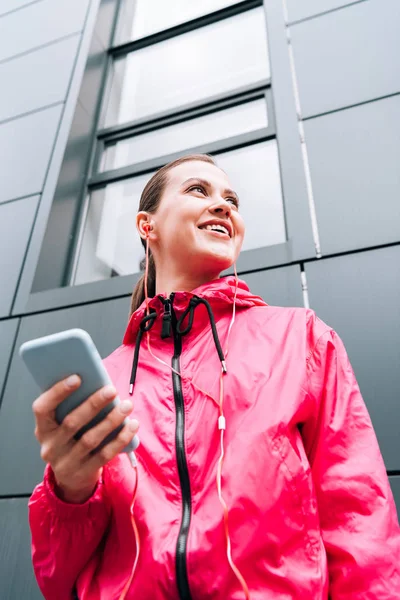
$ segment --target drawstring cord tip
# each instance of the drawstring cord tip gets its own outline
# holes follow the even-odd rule
[[[129,395],[132,395],[133,393],[133,384],[130,384],[129,391]]]
[[[221,361],[222,369],[223,373],[226,374],[227,372],[227,368],[226,361],[224,360]]]

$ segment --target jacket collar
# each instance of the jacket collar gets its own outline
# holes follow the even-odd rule
[[[229,309],[233,304],[236,286],[235,277],[229,276],[208,282],[189,292],[183,291],[178,291],[174,293],[173,307],[177,318],[185,311],[188,306],[191,299],[195,296],[203,298],[209,302],[213,309],[219,313]],[[249,308],[253,306],[266,306],[266,303],[258,296],[253,295],[244,281],[238,280],[236,300],[236,308]],[[123,344],[127,345],[135,342],[140,323],[146,313],[146,302],[144,301],[141,305],[132,315],[127,326],[123,340]],[[165,294],[159,294],[149,300],[149,310],[156,312],[157,316],[156,321],[152,330],[156,335],[161,329],[161,318],[159,318],[164,312],[164,305],[162,299],[166,299]]]

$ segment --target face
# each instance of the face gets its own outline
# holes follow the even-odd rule
[[[242,245],[245,229],[243,220],[239,212],[239,200],[231,185],[227,176],[221,169],[209,163],[198,161],[190,161],[177,166],[168,173],[168,181],[158,209],[151,217],[154,225],[154,252],[159,254],[163,262],[173,261],[176,269],[184,270],[189,268],[191,272],[204,272],[216,277],[221,271],[230,267],[236,261]]]

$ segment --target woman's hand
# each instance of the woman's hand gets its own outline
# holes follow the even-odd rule
[[[69,413],[59,426],[55,418],[55,409],[59,404],[80,386],[80,378],[74,375],[65,380],[60,381],[34,401],[33,408],[36,422],[35,435],[41,446],[41,458],[52,466],[60,496],[65,502],[80,503],[85,502],[92,494],[99,478],[102,467],[124,449],[137,432],[139,425],[136,420],[131,420],[114,439],[95,454],[89,454],[132,412],[132,402],[126,399],[117,406],[98,424],[84,433],[78,441],[74,439],[74,435],[116,397],[117,393],[113,386],[105,386],[92,395],[78,407]]]

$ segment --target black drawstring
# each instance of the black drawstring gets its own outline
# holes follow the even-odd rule
[[[190,301],[188,306],[181,316],[176,325],[176,330],[179,335],[183,336],[190,332],[193,324],[195,308],[201,303],[205,306],[208,314],[214,342],[222,367],[223,373],[227,372],[226,362],[218,335],[214,316],[210,305],[208,301],[195,295]],[[131,373],[129,393],[132,396],[136,377],[139,359],[140,345],[144,334],[151,329],[156,319],[157,315],[156,311],[152,311],[150,314],[145,316],[141,321],[135,344],[134,356]],[[182,330],[183,322],[189,314],[188,325]]]
[[[194,296],[190,301],[188,306],[177,323],[176,330],[181,335],[186,335],[192,329],[195,308],[200,304],[204,304],[207,310],[214,340],[215,345],[222,367],[223,372],[226,373],[227,369],[225,359],[218,335],[214,316],[209,302],[203,298],[196,296]],[[188,323],[185,329],[180,329],[187,315],[189,315]]]
[[[132,395],[136,377],[139,358],[139,354],[141,341],[144,333],[150,330],[154,323],[157,315],[156,311],[152,311],[152,312],[144,317],[141,321],[135,344],[134,358],[132,366],[130,382],[129,394]]]

